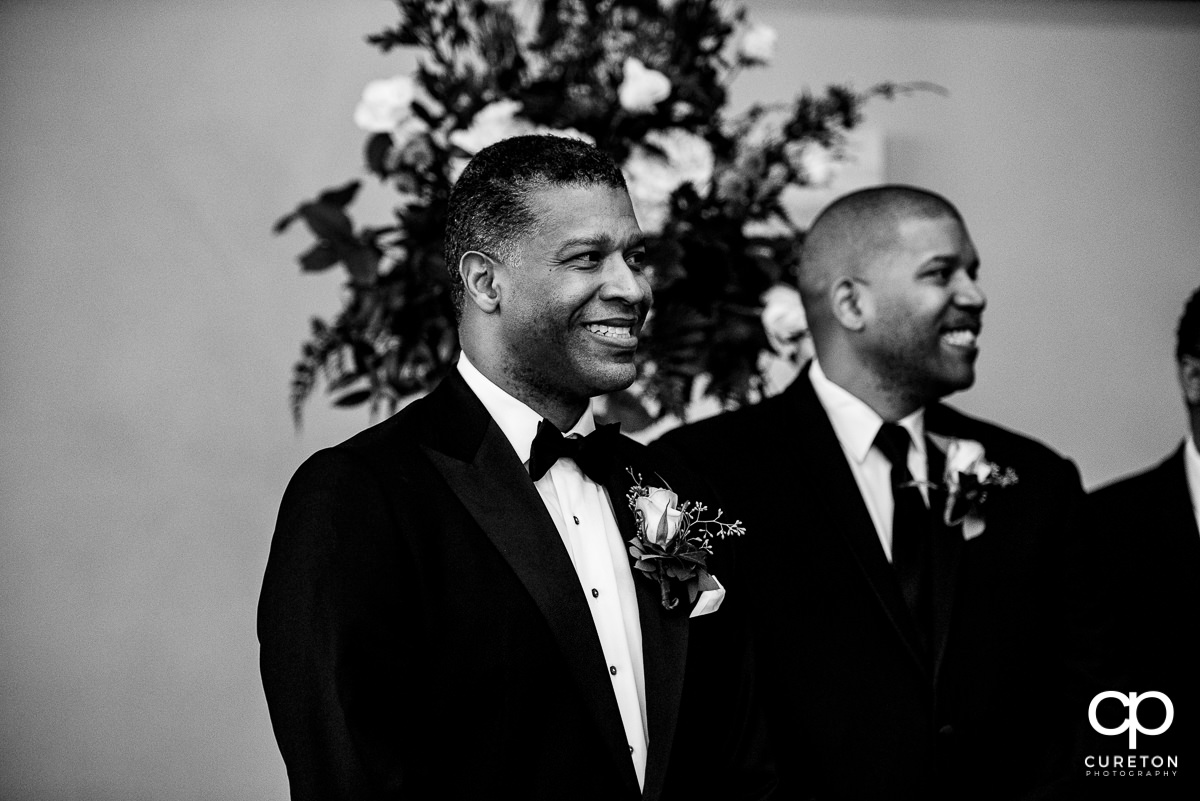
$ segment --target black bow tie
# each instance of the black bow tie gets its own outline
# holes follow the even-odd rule
[[[535,438],[532,443],[528,467],[532,480],[538,481],[559,458],[571,458],[592,481],[601,484],[613,473],[617,465],[616,444],[619,434],[619,423],[599,425],[594,432],[584,437],[564,437],[552,423],[544,419],[539,424]]]

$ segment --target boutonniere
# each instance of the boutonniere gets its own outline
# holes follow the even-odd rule
[[[1002,468],[994,462],[987,460],[982,444],[976,441],[930,434],[930,438],[945,454],[945,470],[942,478],[947,497],[943,513],[943,521],[947,527],[963,525],[964,539],[969,540],[984,533],[983,507],[990,489],[1010,487],[1018,482],[1018,476],[1012,468]]]
[[[729,523],[721,521],[722,509],[709,518],[706,505],[689,501],[680,502],[677,494],[669,489],[643,485],[641,475],[627,469],[634,483],[627,495],[627,502],[636,519],[636,534],[628,542],[630,555],[636,560],[634,566],[648,577],[659,582],[663,608],[673,610],[680,600],[672,594],[672,582],[684,584],[690,605],[704,592],[721,590],[720,585],[706,569],[706,560],[712,553],[711,540],[743,535],[746,531],[739,520]]]

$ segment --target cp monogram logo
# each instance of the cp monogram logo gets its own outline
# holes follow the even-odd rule
[[[1091,701],[1088,712],[1089,721],[1093,729],[1099,733],[1112,736],[1129,730],[1129,749],[1135,749],[1138,732],[1152,736],[1165,732],[1173,722],[1174,712],[1173,705],[1169,697],[1159,691],[1152,691],[1140,694],[1132,691],[1127,695],[1114,691],[1107,691],[1097,694]],[[1116,699],[1129,709],[1128,717],[1122,724],[1114,728],[1102,727],[1097,719],[1097,709],[1100,702],[1108,698]],[[1137,710],[1139,705],[1145,698],[1155,698],[1163,704],[1165,711],[1164,721],[1158,728],[1146,729],[1139,724]]]

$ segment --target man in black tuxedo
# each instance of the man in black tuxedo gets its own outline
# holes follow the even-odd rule
[[[1140,776],[1102,776],[1093,785],[1111,790],[1113,797],[1200,798],[1200,656],[1195,640],[1200,628],[1200,452],[1196,449],[1200,436],[1200,293],[1198,289],[1187,303],[1177,331],[1176,354],[1178,376],[1189,418],[1190,434],[1173,454],[1155,467],[1100,488],[1089,495],[1090,558],[1096,559],[1094,578],[1108,604],[1108,686],[1099,688],[1124,693],[1161,692],[1169,698],[1175,718],[1162,734],[1138,737],[1136,753],[1179,757],[1178,774],[1152,781]],[[1097,719],[1105,729],[1115,729],[1130,717],[1127,708],[1108,699],[1097,707]],[[1088,755],[1129,754],[1126,736],[1102,736],[1089,741]],[[1138,717],[1143,728],[1156,729],[1165,722],[1165,706],[1152,697],[1138,705]]]
[[[751,614],[758,627],[762,688],[778,761],[781,795],[808,799],[1010,799],[1053,783],[1064,768],[1069,710],[1064,708],[1064,562],[1083,494],[1075,466],[1033,440],[946,407],[938,399],[972,385],[985,296],[977,283],[979,260],[960,215],[946,199],[915,187],[881,186],[842,196],[823,211],[808,232],[801,259],[800,290],[817,356],[783,393],[752,406],[677,429],[654,444],[698,464],[757,536],[746,540],[739,570],[759,588]]]
[[[634,354],[651,299],[643,264],[644,248],[621,172],[606,155],[576,140],[534,136],[507,140],[481,151],[463,172],[450,199],[445,247],[455,289],[463,354],[456,369],[429,395],[337,447],[317,453],[297,471],[282,502],[258,610],[263,683],[294,799],[684,799],[715,791],[720,798],[766,798],[773,784],[751,695],[752,671],[736,593],[711,588],[689,605],[685,586],[674,586],[677,607],[665,609],[659,583],[632,569],[626,543],[635,533],[635,516],[625,501],[636,473],[655,485],[661,464],[613,428],[595,429],[589,398],[628,386],[635,376]],[[697,486],[668,471],[672,487],[687,499]],[[710,567],[720,578],[720,542]]]

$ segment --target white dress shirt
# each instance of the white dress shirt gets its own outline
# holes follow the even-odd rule
[[[894,502],[891,485],[891,464],[883,453],[873,444],[884,420],[862,400],[827,378],[815,357],[811,361],[809,377],[817,396],[829,419],[842,448],[869,512],[888,562],[892,562],[892,533]],[[925,484],[928,474],[922,408],[897,422],[909,432],[908,467],[928,505],[928,492]]]
[[[559,459],[534,485],[553,520],[576,571],[594,621],[626,733],[639,786],[644,784],[648,742],[642,640],[636,592],[627,551],[606,489],[588,478],[571,459]],[[541,416],[486,378],[462,353],[458,363],[460,373],[514,448],[520,461],[527,464]],[[585,436],[596,429],[591,405],[567,435]]]
[[[1198,528],[1200,528],[1200,452],[1197,448],[1195,435],[1188,437],[1185,447],[1184,461],[1185,471],[1193,512],[1196,518]]]

